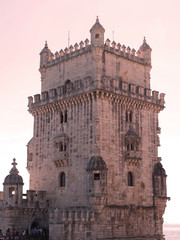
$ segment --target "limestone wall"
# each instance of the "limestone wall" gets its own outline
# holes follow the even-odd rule
[[[48,66],[44,71],[42,80],[42,84],[41,91],[46,91],[52,88],[57,88],[57,87],[62,85],[69,79],[73,82],[78,79],[81,79],[87,76],[92,76],[93,78],[93,69],[92,58],[92,54],[88,51],[87,53],[77,56],[74,58],[68,59],[64,61],[57,64]]]
[[[106,76],[110,76],[114,78],[120,77],[122,80],[132,84],[139,85],[146,88],[150,88],[150,71],[151,67],[140,64],[138,62],[132,61],[127,58],[124,58],[111,52],[107,51],[105,51],[104,62],[104,71]]]
[[[113,207],[109,206],[94,213],[92,219],[92,209],[90,212],[86,209],[55,209],[50,215],[50,222],[49,226],[50,230],[50,239],[55,240],[60,238],[64,240],[66,239],[77,240],[81,239],[88,240],[97,240],[104,239],[102,240],[118,239],[116,240],[125,239],[130,240],[134,239],[136,240],[145,239],[150,240],[164,239],[163,237],[160,218],[159,218],[157,210],[153,207],[141,207],[137,208],[132,206],[130,207]]]
[[[107,201],[116,204],[122,204],[149,205],[153,204],[153,198],[152,175],[154,165],[158,160],[157,152],[158,142],[157,130],[158,126],[157,116],[159,109],[158,105],[145,105],[140,108],[136,102],[122,101],[115,95],[97,92],[98,93],[86,94],[78,98],[70,98],[67,102],[59,101],[60,105],[54,106],[41,111],[41,109],[35,108],[35,127],[33,141],[35,148],[32,148],[33,152],[33,161],[30,161],[31,189],[42,190],[47,191],[47,195],[50,200],[52,205],[61,206],[82,205],[88,204],[87,193],[87,175],[86,168],[91,156],[100,155],[106,163],[108,168],[107,177]],[[125,141],[125,136],[131,127],[140,139],[137,150],[127,151]],[[127,176],[128,172],[132,172],[134,181],[133,186],[127,186]],[[60,175],[64,172],[66,176],[66,187],[60,187]],[[127,112],[131,112],[132,116],[131,122],[126,120],[126,116]],[[66,149],[60,150],[60,143],[66,144]],[[65,113],[67,116],[67,120],[65,123]],[[62,114],[64,121],[61,123]],[[130,153],[129,157],[125,155]]]
[[[48,62],[44,65],[40,67],[41,79],[42,82],[41,87],[41,92],[47,91],[52,88],[56,88],[59,86],[64,84],[69,79],[73,82],[78,79],[82,79],[85,77],[90,76],[96,81],[100,81],[101,77],[108,76],[112,78],[121,78],[121,80],[126,81],[130,83],[139,85],[146,88],[150,88],[150,75],[151,65],[146,63],[144,59],[139,56],[135,56],[135,51],[125,50],[127,48],[125,46],[121,48],[116,48],[112,43],[112,47],[106,45],[97,47],[93,47],[90,45],[83,47],[80,43],[80,47],[76,46],[75,51],[74,48],[64,50],[66,51],[61,50],[60,53],[56,52],[55,59],[52,53]]]

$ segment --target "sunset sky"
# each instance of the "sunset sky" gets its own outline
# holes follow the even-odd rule
[[[178,176],[180,176],[180,105],[179,107],[180,86],[180,0],[116,0],[112,1],[102,0],[90,0],[92,1],[72,0],[0,0],[0,114],[1,118],[0,123],[0,190],[3,190],[3,182],[5,177],[10,171],[13,157],[17,159],[18,169],[25,182],[24,189],[24,193],[28,187],[28,180],[29,176],[26,167],[26,145],[32,136],[33,130],[33,117],[27,112],[27,97],[41,92],[40,87],[39,58],[39,54],[46,40],[50,49],[54,53],[68,47],[68,30],[70,33],[70,44],[79,43],[87,38],[90,39],[90,29],[95,22],[97,15],[105,30],[105,39],[109,38],[113,42],[113,35],[116,43],[120,42],[128,47],[138,49],[142,43],[144,35],[152,50],[151,89],[160,91],[166,94],[166,107],[164,111],[160,113],[159,118],[161,130],[160,141],[161,139],[161,147],[159,147],[159,157],[162,157],[162,163],[168,176],[167,181],[168,195],[172,199],[168,203],[164,218],[166,223],[180,223],[180,192]]]

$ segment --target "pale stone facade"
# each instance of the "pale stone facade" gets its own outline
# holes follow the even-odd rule
[[[166,174],[160,162],[158,152],[160,128],[158,124],[158,113],[164,109],[164,94],[150,90],[151,50],[145,39],[137,54],[134,49],[127,48],[108,39],[104,42],[104,29],[97,19],[90,31],[91,35],[91,42],[87,39],[83,42],[57,52],[53,55],[46,44],[40,55],[40,62],[41,84],[42,93],[29,98],[29,111],[34,117],[34,132],[33,137],[28,144],[28,154],[27,167],[30,174],[30,193],[37,197],[41,192],[42,200],[36,199],[36,205],[31,205],[40,212],[45,212],[46,225],[49,224],[50,239],[76,240],[85,239],[93,240],[98,239],[147,239],[160,240],[164,239],[162,230],[163,220],[163,215],[166,205],[167,198],[166,193]],[[40,214],[38,219],[40,226]]]

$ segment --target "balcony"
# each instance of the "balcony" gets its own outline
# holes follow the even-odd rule
[[[125,160],[128,164],[132,165],[136,165],[137,163],[141,162],[142,158],[142,152],[140,151],[128,150],[126,151],[125,152]]]
[[[68,153],[65,151],[59,151],[61,152],[57,152],[54,154],[53,161],[56,167],[64,167],[68,165]]]

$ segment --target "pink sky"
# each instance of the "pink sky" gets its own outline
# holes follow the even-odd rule
[[[0,131],[0,159],[1,166],[0,179],[0,183],[3,183],[5,177],[9,172],[13,157],[17,159],[19,171],[25,182],[24,191],[28,188],[28,174],[26,170],[26,144],[32,138],[33,124],[33,118],[27,111],[27,97],[40,92],[39,53],[44,45],[46,39],[52,52],[58,51],[68,46],[68,31],[70,31],[70,44],[74,44],[91,37],[89,31],[94,23],[97,15],[105,29],[105,39],[109,38],[112,42],[114,30],[114,40],[137,50],[142,43],[144,35],[152,49],[151,89],[166,93],[166,108],[160,115],[160,126],[162,130],[161,137],[161,146],[159,149],[159,156],[162,157],[162,163],[166,170],[168,177],[167,181],[168,185],[168,195],[171,199],[166,210],[165,218],[165,222],[172,223],[180,223],[180,201],[179,180],[178,180],[180,164],[179,150],[180,140],[180,109],[179,105],[180,77],[180,13],[179,15],[180,4],[180,0],[145,0],[116,0],[112,1],[102,0],[90,0],[92,1],[72,0],[29,0],[31,1],[17,0],[13,1],[7,0],[0,0],[0,99],[0,114],[1,118]],[[0,185],[1,191],[4,185]]]

